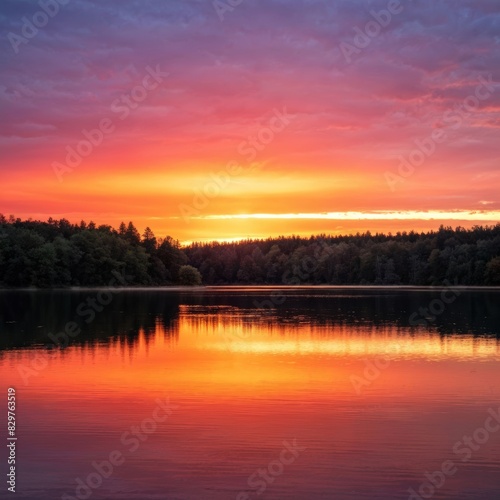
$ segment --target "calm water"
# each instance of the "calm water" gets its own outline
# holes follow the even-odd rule
[[[0,385],[4,419],[8,386],[17,390],[17,496],[8,493],[3,479],[0,498],[35,499],[264,499],[408,499],[410,487],[434,498],[496,500],[500,497],[500,428],[491,415],[500,411],[500,292],[463,292],[453,303],[442,305],[438,291],[385,290],[232,288],[185,291],[123,291],[108,297],[95,291],[0,292]],[[426,483],[425,474],[441,470],[444,462],[453,461],[454,474],[433,477],[438,487]],[[91,464],[108,460],[112,453],[118,464],[98,475]],[[74,338],[49,336],[63,331],[67,325]],[[0,470],[5,479],[7,455],[2,451]],[[76,491],[78,478],[86,482],[90,473],[90,485]],[[439,314],[417,313],[431,304]],[[65,348],[49,349],[56,338]],[[470,445],[456,444],[471,435]],[[3,437],[6,423],[0,422]],[[270,299],[279,305],[268,307]]]

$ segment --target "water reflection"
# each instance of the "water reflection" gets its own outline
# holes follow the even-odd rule
[[[97,292],[1,292],[0,390],[4,393],[7,385],[16,387],[20,399],[18,422],[23,445],[18,449],[24,475],[16,498],[46,500],[75,494],[75,479],[91,472],[91,463],[122,447],[119,436],[152,415],[157,399],[168,396],[177,409],[135,452],[127,451],[125,463],[93,493],[91,498],[124,500],[235,499],[240,492],[247,492],[250,499],[408,499],[407,488],[420,486],[426,471],[436,470],[444,460],[453,458],[453,444],[485,422],[489,410],[500,402],[498,293],[465,293],[427,328],[409,326],[411,312],[428,305],[435,294],[417,292],[322,290],[318,291],[290,290],[283,305],[267,312],[257,309],[254,302],[269,298],[269,290],[220,290],[198,292],[122,291],[87,324],[77,315],[78,306]],[[500,434],[491,438],[433,498],[463,500],[470,498],[497,500],[500,459]],[[259,498],[247,478],[278,457],[284,440],[295,440],[306,449]],[[69,321],[77,321],[83,330],[64,349],[46,350],[48,334],[63,331]],[[367,368],[382,360],[377,373],[367,378]],[[352,380],[364,380],[359,391]]]
[[[397,335],[419,335],[430,331],[444,337],[451,334],[467,334],[476,337],[490,336],[500,338],[500,292],[476,292],[462,293],[455,303],[449,306],[425,327],[411,326],[410,316],[440,296],[440,292],[353,290],[311,290],[295,289],[287,290],[284,303],[273,308],[258,309],[257,305],[269,302],[270,291],[265,289],[208,289],[201,293],[158,291],[122,291],[114,295],[110,304],[105,305],[91,317],[80,312],[88,310],[87,300],[95,298],[98,291],[48,291],[26,292],[0,291],[0,327],[3,333],[0,339],[0,350],[55,343],[48,335],[63,332],[67,323],[75,321],[83,331],[71,341],[72,345],[111,342],[118,338],[125,344],[134,345],[142,331],[146,339],[156,333],[159,324],[167,336],[179,335],[179,314],[192,316],[192,329],[196,321],[205,322],[201,328],[223,319],[226,325],[236,318],[241,324],[231,326],[235,337],[245,338],[256,324],[264,327],[269,331],[283,332],[286,326],[291,332],[303,325],[319,328],[328,337],[332,328],[343,326],[350,330],[352,326],[367,334],[383,334],[388,328]]]
[[[76,345],[113,342],[118,339],[125,345],[133,346],[141,333],[148,339],[156,333],[159,324],[167,336],[178,336],[178,321],[180,297],[176,294],[167,294],[121,292],[114,294],[111,302],[106,305],[97,304],[92,320],[90,314],[80,314],[93,308],[86,303],[97,296],[98,291],[50,291],[28,292],[2,291],[0,295],[0,323],[3,333],[0,339],[0,350],[33,345],[41,346],[54,343],[49,334],[57,335],[64,331],[68,322],[76,322],[81,329],[81,333],[71,339],[71,345]]]

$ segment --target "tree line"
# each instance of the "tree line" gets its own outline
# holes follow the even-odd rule
[[[426,233],[400,232],[393,234],[361,234],[341,236],[320,235],[307,238],[295,236],[225,243],[194,243],[184,248],[171,237],[157,238],[149,227],[141,235],[132,222],[120,224],[119,228],[91,223],[72,224],[66,219],[42,221],[26,220],[0,215],[0,286],[7,287],[107,286],[118,273],[122,278],[121,284],[150,286],[179,284],[186,285],[262,284],[279,285],[397,285],[440,286],[448,281],[466,286],[500,285],[500,224],[493,226],[476,226],[471,229],[444,227]]]
[[[266,240],[229,243],[194,244],[184,250],[191,265],[195,267],[203,274],[205,283],[209,284],[344,285],[394,285],[441,286],[448,281],[466,286],[500,285],[500,224],[488,227],[476,226],[471,229],[444,227],[426,233],[402,232],[395,234],[372,234],[368,232],[361,234],[341,236],[318,235],[307,238],[293,237],[270,238]]]
[[[157,239],[148,227],[141,236],[132,222],[120,224],[118,230],[108,225],[97,225],[92,222],[88,223],[72,224],[66,219],[55,220],[51,218],[46,222],[20,219],[12,216],[7,219],[0,213],[0,285],[7,287],[26,287],[107,286],[115,283],[128,286],[141,285],[168,285],[175,284],[192,285],[201,284],[201,277],[197,271],[187,264],[187,255],[181,250],[179,242],[169,237]]]

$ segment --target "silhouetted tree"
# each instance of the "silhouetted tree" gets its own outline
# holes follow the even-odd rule
[[[192,266],[188,265],[180,266],[179,273],[179,282],[181,285],[192,286],[197,286],[201,285],[202,281],[202,277],[200,273],[197,269]]]
[[[142,237],[142,244],[147,252],[151,255],[153,255],[156,253],[157,245],[157,240],[152,230],[148,227],[146,227]]]
[[[485,273],[486,283],[489,285],[500,285],[500,256],[494,258],[486,265],[486,269]]]
[[[132,222],[129,222],[127,229],[125,233],[125,237],[130,243],[134,244],[138,244],[140,241],[140,235],[138,231]]]

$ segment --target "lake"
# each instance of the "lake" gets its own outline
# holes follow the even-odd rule
[[[0,291],[0,386],[3,403],[1,429],[6,429],[7,389],[16,389],[16,499],[44,500],[85,498],[131,500],[248,499],[467,499],[498,500],[500,493],[500,291],[488,291],[351,288],[306,288],[227,287],[186,290],[130,290]],[[5,479],[7,455],[2,451],[1,470]],[[3,480],[0,497],[10,499]]]

